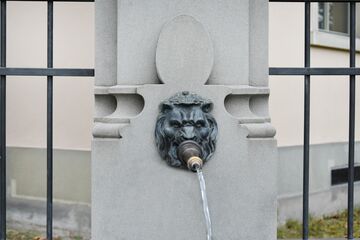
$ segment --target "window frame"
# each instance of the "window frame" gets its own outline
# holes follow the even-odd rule
[[[311,4],[311,41],[311,45],[314,46],[329,48],[341,50],[349,50],[350,46],[349,45],[349,35],[344,33],[325,30],[319,28],[319,4],[320,3],[316,2]],[[356,36],[356,51],[360,53],[360,38]]]

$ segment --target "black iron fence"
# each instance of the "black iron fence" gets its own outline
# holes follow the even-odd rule
[[[356,2],[360,2],[360,0],[335,0],[330,2],[346,2],[350,5],[350,40],[349,68],[312,68],[310,62],[310,6],[311,2],[329,2],[325,0],[269,0],[269,2],[303,2],[305,6],[305,44],[304,48],[305,52],[304,67],[300,68],[269,68],[269,75],[300,75],[304,76],[304,132],[303,165],[303,239],[309,239],[309,163],[310,159],[309,155],[310,141],[310,97],[311,75],[348,75],[350,80],[349,119],[348,193],[348,211],[347,234],[347,239],[353,239],[354,211],[354,155],[355,133],[355,76],[360,74],[360,68],[355,68],[356,40]],[[11,0],[0,0],[0,18],[1,22],[0,39],[0,143],[0,240],[6,240],[6,76],[12,75],[39,76],[47,76],[47,189],[47,239],[52,240],[52,233],[53,167],[53,76],[94,76],[94,69],[65,69],[53,68],[53,2],[61,0],[31,0],[34,1],[46,1],[48,5],[47,68],[6,68],[6,2]],[[94,0],[62,0],[64,2],[94,2]],[[28,0],[15,0],[18,1],[30,1]]]
[[[303,232],[302,230],[303,239],[309,239],[309,163],[310,159],[309,154],[310,128],[310,99],[311,75],[349,75],[350,86],[349,109],[349,137],[348,174],[348,208],[347,231],[347,239],[354,239],[353,229],[354,225],[354,170],[355,124],[355,79],[356,75],[360,75],[360,68],[355,68],[356,44],[356,2],[360,2],[359,0],[340,0],[336,1],[312,0],[291,0],[287,1],[275,0],[268,0],[271,2],[304,2],[305,11],[305,24],[304,64],[304,68],[269,68],[269,75],[304,75],[304,132],[303,155]],[[339,2],[348,3],[350,6],[350,12],[349,17],[350,27],[349,42],[350,40],[349,68],[311,68],[310,49],[310,30],[311,2]]]
[[[65,69],[53,68],[53,2],[58,0],[31,0],[34,1],[43,1],[47,2],[47,68],[6,68],[6,2],[12,0],[1,0],[0,5],[0,18],[1,22],[0,43],[0,240],[6,240],[6,76],[12,75],[33,76],[47,76],[47,239],[52,240],[53,238],[53,180],[53,76],[94,76],[94,69],[75,69],[77,68]],[[94,0],[64,0],[61,2],[94,2]],[[16,0],[19,1],[27,1],[25,0]]]

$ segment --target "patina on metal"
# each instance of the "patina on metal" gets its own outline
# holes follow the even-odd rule
[[[210,113],[213,107],[213,102],[198,95],[187,91],[183,91],[160,103],[160,112],[156,124],[155,133],[156,145],[161,156],[170,166],[177,167],[186,167],[194,171],[198,168],[202,168],[203,164],[211,158],[215,150],[218,130],[217,124],[214,118]]]

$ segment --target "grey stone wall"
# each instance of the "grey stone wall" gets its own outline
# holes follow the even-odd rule
[[[98,0],[96,4],[96,15],[97,41],[95,103],[96,111],[94,121],[92,157],[92,239],[151,239],[162,240],[205,239],[205,224],[203,219],[200,193],[196,175],[188,171],[168,167],[158,154],[155,143],[154,130],[160,102],[180,91],[191,91],[213,101],[214,105],[213,114],[219,125],[219,134],[216,153],[204,169],[213,224],[214,239],[276,239],[276,165],[277,153],[276,142],[273,138],[275,131],[271,125],[268,111],[267,46],[267,0],[219,1],[212,0],[190,1],[159,0],[155,1],[136,0],[128,1],[112,1]],[[197,47],[195,43],[207,38],[209,42]]]

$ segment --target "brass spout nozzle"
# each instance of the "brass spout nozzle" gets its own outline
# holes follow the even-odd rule
[[[189,140],[181,143],[178,148],[178,156],[180,160],[182,160],[189,170],[196,172],[198,170],[196,169],[201,169],[203,165],[203,160],[201,159],[202,151],[201,146],[197,143],[194,141]]]
[[[203,160],[200,158],[195,156],[190,158],[189,158],[187,162],[187,165],[188,169],[195,172],[196,171],[199,169],[201,169],[203,165]]]

